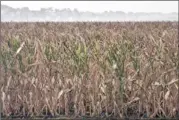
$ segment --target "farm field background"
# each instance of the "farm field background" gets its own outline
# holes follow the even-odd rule
[[[52,116],[64,115],[69,116],[104,116],[127,117],[133,117],[137,118],[146,117],[154,118],[159,117],[168,117],[172,118],[176,116],[178,92],[178,86],[177,70],[178,58],[177,54],[178,48],[178,22],[172,22],[92,22],[71,22],[65,23],[41,22],[23,23],[3,22],[1,25],[1,44],[0,59],[1,65],[0,94],[2,106],[2,116],[18,115],[35,116],[51,115]]]

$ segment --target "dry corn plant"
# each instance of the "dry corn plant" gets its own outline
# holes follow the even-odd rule
[[[61,115],[72,116],[98,116],[102,117],[107,116],[140,118],[154,118],[158,117],[163,118],[172,118],[176,116],[178,92],[177,64],[178,60],[177,53],[177,30],[178,23],[174,22],[144,22],[136,23],[128,22],[120,23],[116,22],[100,23],[92,23],[88,22],[76,23],[55,23],[48,22],[44,23],[2,23],[2,27],[1,31],[2,37],[2,41],[0,54],[1,70],[1,87],[0,95],[2,103],[2,116],[16,116],[20,115],[29,116],[57,116]]]

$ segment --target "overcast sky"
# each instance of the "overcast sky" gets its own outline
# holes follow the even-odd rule
[[[178,12],[178,1],[1,1],[1,5],[7,5],[15,8],[28,7],[32,10],[40,10],[40,8],[46,8],[51,7],[60,9],[67,8],[73,9],[76,8],[80,11],[102,12],[105,11],[114,11],[133,12],[158,12],[167,13],[174,12]]]

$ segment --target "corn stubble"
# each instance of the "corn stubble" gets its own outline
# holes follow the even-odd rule
[[[48,22],[46,23],[2,23],[2,27],[1,32],[2,36],[2,40],[0,56],[0,60],[2,67],[0,85],[1,90],[0,95],[3,106],[3,115],[23,115],[38,116],[48,114],[55,116],[62,115],[69,115],[82,116],[86,115],[93,116],[99,116],[103,115],[121,117],[141,117],[141,115],[153,118],[156,117],[175,117],[177,106],[178,89],[177,82],[177,64],[178,60],[177,55],[177,22],[146,22],[134,23],[130,22],[118,23],[52,23]]]

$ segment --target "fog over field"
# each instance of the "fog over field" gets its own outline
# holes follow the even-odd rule
[[[1,38],[0,61],[0,120],[3,119],[57,119],[78,119],[80,120],[87,119],[174,119],[179,117],[179,81],[178,77],[179,73],[178,40],[178,1],[1,1]]]
[[[16,8],[1,4],[1,21],[20,21],[18,22],[24,21],[28,22],[45,21],[91,21],[178,21],[178,13],[176,12],[165,13],[157,12],[132,12],[114,11],[94,12],[85,11],[81,11],[77,9],[73,9],[67,8],[59,9],[50,7],[48,8],[41,8],[38,10],[32,10],[27,7]]]

